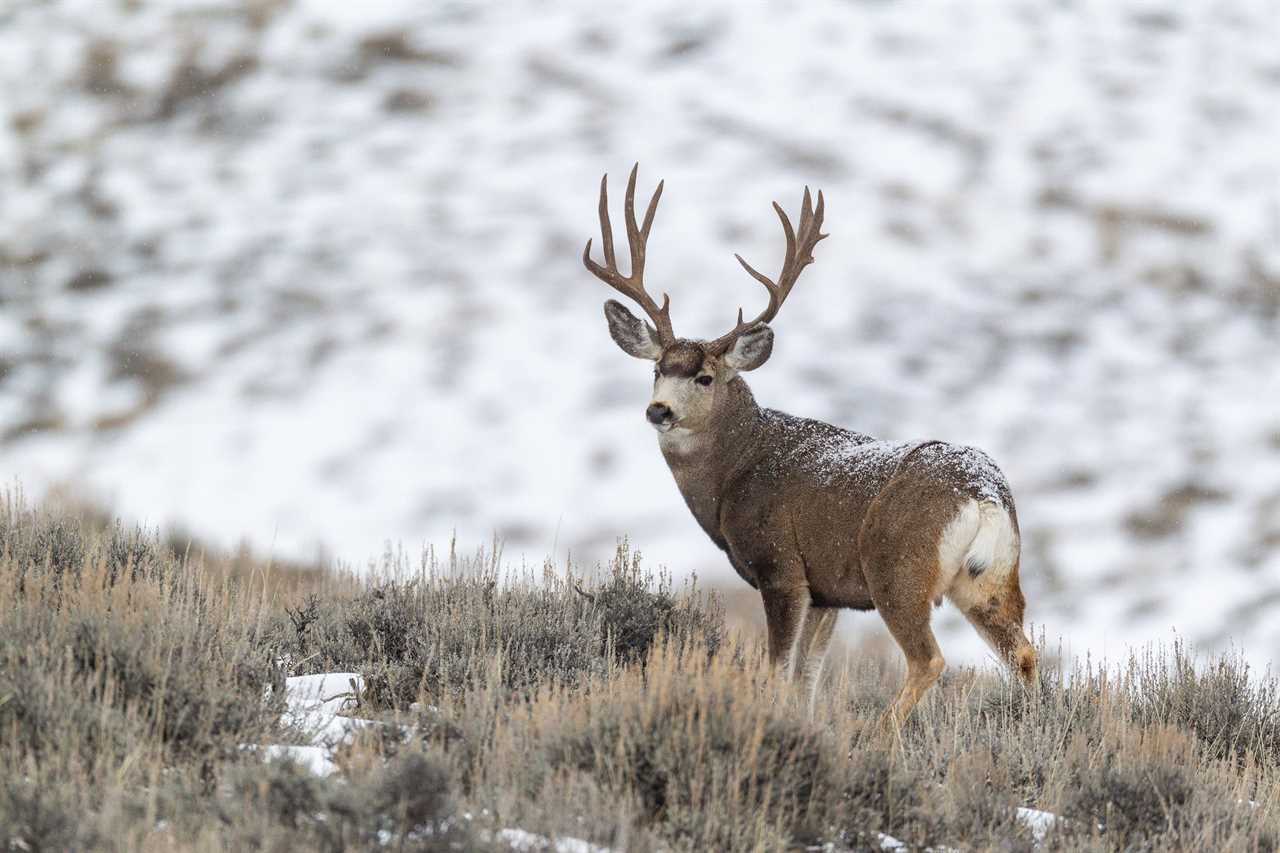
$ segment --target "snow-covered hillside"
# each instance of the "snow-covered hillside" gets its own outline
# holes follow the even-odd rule
[[[292,0],[12,0],[0,7],[0,470],[34,494],[61,483],[108,501],[114,510],[282,555],[365,560],[391,541],[474,547],[498,532],[510,557],[598,559],[624,534],[675,572],[728,579],[728,567],[690,519],[643,420],[650,370],[615,350],[599,309],[607,290],[580,267],[581,245],[594,234],[597,179],[641,161],[641,193],[666,178],[646,279],[671,295],[677,332],[697,337],[726,331],[739,304],[758,311],[763,292],[733,262],[735,250],[766,271],[776,268],[783,243],[769,201],[796,209],[804,183],[825,190],[829,238],[777,321],[775,356],[751,381],[761,402],[895,439],[939,438],[981,445],[1002,463],[1018,496],[1030,617],[1079,651],[1181,635],[1211,645],[1235,638],[1259,664],[1274,656],[1280,636],[1280,487],[1280,17],[1273,2],[734,3],[500,3]],[[946,650],[981,648],[954,611],[943,610]]]

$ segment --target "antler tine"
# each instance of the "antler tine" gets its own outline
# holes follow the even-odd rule
[[[647,246],[647,240],[655,215],[658,203],[664,188],[665,180],[660,180],[658,184],[647,208],[644,220],[641,229],[641,236],[642,240]]]
[[[648,314],[663,344],[669,344],[675,340],[669,313],[670,300],[668,294],[663,293],[663,303],[660,309],[644,287],[643,278],[647,240],[664,186],[663,180],[659,182],[646,210],[642,225],[637,225],[634,206],[635,189],[638,172],[638,163],[633,166],[629,176],[624,203],[624,214],[631,259],[630,276],[623,276],[618,269],[614,250],[612,227],[608,211],[607,188],[607,173],[601,180],[599,210],[605,265],[601,266],[590,258],[592,241],[588,240],[583,255],[583,263],[594,275],[637,303]]]
[[[786,253],[784,257],[784,269],[780,279],[785,278],[785,274],[795,255],[796,243],[795,232],[788,217],[782,207],[774,200],[773,207],[781,222],[786,240]],[[802,229],[805,224],[804,212],[802,209],[801,222]]]
[[[599,207],[598,211],[602,236],[602,245],[606,264],[609,268],[616,269],[616,261],[613,243],[613,232],[608,208],[607,185],[607,173],[602,176],[600,188]]]
[[[781,271],[776,282],[756,270],[738,254],[734,256],[749,275],[765,287],[769,294],[769,301],[764,311],[751,321],[745,323],[743,309],[739,308],[737,322],[732,330],[708,345],[709,351],[721,355],[729,349],[740,335],[760,324],[769,322],[776,316],[804,268],[814,260],[812,253],[814,246],[828,235],[820,232],[824,213],[824,200],[821,190],[818,191],[816,208],[807,185],[804,191],[799,227],[794,228],[782,207],[775,201],[773,205],[782,225],[786,242],[786,253]]]
[[[642,225],[638,227],[635,218],[634,198],[638,167],[638,162],[633,168],[629,176],[624,208],[632,261],[632,278],[642,276],[645,264],[647,241],[658,203],[664,188],[664,181],[660,180],[648,205]]]

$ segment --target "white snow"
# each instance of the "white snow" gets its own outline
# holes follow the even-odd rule
[[[265,747],[262,751],[263,759],[267,761],[278,760],[289,760],[308,770],[315,775],[326,778],[338,769],[331,756],[332,751],[328,746],[308,745],[282,745],[274,744]]]
[[[1264,617],[1280,588],[1280,162],[1273,153],[1280,134],[1280,17],[1264,2],[1198,0],[1156,10],[1137,2],[884,4],[818,0],[800,5],[656,2],[617,7],[560,0],[521,14],[501,5],[413,2],[264,4],[261,20],[227,0],[176,3],[12,0],[0,12],[0,431],[6,473],[34,496],[67,483],[129,517],[292,558],[327,556],[363,563],[390,542],[481,545],[497,530],[512,557],[602,559],[622,534],[677,573],[737,582],[722,556],[690,519],[643,419],[649,369],[614,348],[599,312],[607,293],[578,262],[595,223],[597,177],[641,163],[641,193],[667,178],[648,254],[647,280],[670,295],[678,333],[716,336],[763,295],[731,258],[736,250],[768,274],[783,243],[769,200],[795,210],[803,184],[825,190],[829,233],[778,319],[774,357],[749,379],[761,403],[898,442],[936,438],[986,449],[1010,479],[1023,534],[1028,616],[1077,651],[1124,657],[1128,645],[1180,632],[1211,649],[1235,640],[1260,667],[1280,644],[1280,621]],[[985,659],[985,648],[960,616],[944,607],[936,620],[949,661]],[[98,288],[68,285],[90,269],[111,277]],[[882,633],[874,618],[844,621]]]
[[[296,676],[286,679],[286,710],[282,718],[284,724],[298,729],[308,736],[318,740],[347,738],[352,730],[369,721],[344,716],[340,713],[356,706],[358,692],[363,689],[363,677],[356,673],[337,672],[313,675]]]
[[[1026,807],[1017,807],[1017,818],[1031,830],[1033,837],[1037,844],[1043,841],[1045,836],[1059,818],[1053,813]]]
[[[502,829],[496,833],[497,839],[518,851],[537,851],[549,849],[559,853],[609,853],[610,849],[592,844],[586,841],[570,837],[560,837],[553,840],[518,828]]]
[[[332,760],[333,749],[350,741],[359,729],[385,725],[376,721],[346,716],[342,712],[355,708],[357,693],[363,689],[363,677],[357,673],[335,672],[286,678],[286,708],[280,721],[297,731],[309,741],[303,744],[274,744],[264,746],[261,751],[264,760],[289,759],[307,768],[316,775],[327,776],[336,771],[337,767]],[[246,749],[258,749],[250,745]]]
[[[879,843],[880,849],[890,851],[905,851],[911,849],[908,845],[892,836],[882,833],[876,833],[877,839]],[[957,849],[945,846],[939,847],[930,847],[924,848],[927,853],[958,853]]]

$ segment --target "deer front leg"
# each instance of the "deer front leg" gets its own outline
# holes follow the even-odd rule
[[[762,585],[761,590],[768,632],[768,652],[771,665],[784,667],[786,674],[790,677],[795,661],[799,636],[810,606],[811,597],[808,588],[803,586],[774,587]]]
[[[796,646],[793,668],[796,679],[805,685],[809,700],[808,705],[811,716],[816,704],[817,690],[821,677],[824,659],[829,646],[839,613],[838,609],[810,606]]]

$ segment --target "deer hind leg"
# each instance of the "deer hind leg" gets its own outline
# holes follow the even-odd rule
[[[837,608],[823,608],[810,606],[796,648],[796,660],[793,671],[796,679],[804,684],[807,690],[809,712],[813,711],[825,656],[830,643],[839,613]]]
[[[1016,559],[1005,575],[984,583],[982,577],[961,579],[949,595],[976,630],[1010,669],[1030,690],[1039,686],[1037,653],[1022,629],[1025,602],[1018,580],[1017,563]]]
[[[900,727],[927,690],[937,681],[945,667],[945,661],[930,626],[931,604],[930,598],[926,595],[910,601],[894,600],[876,601],[877,608],[891,633],[903,652],[907,663],[907,673],[902,689],[886,715],[886,721]]]
[[[903,475],[889,482],[867,511],[858,537],[863,571],[873,603],[906,658],[907,670],[904,686],[887,713],[885,722],[901,726],[926,691],[937,681],[946,665],[930,625],[932,604],[952,578],[945,577],[938,544],[944,534],[948,507],[958,506],[953,494],[932,483]]]

